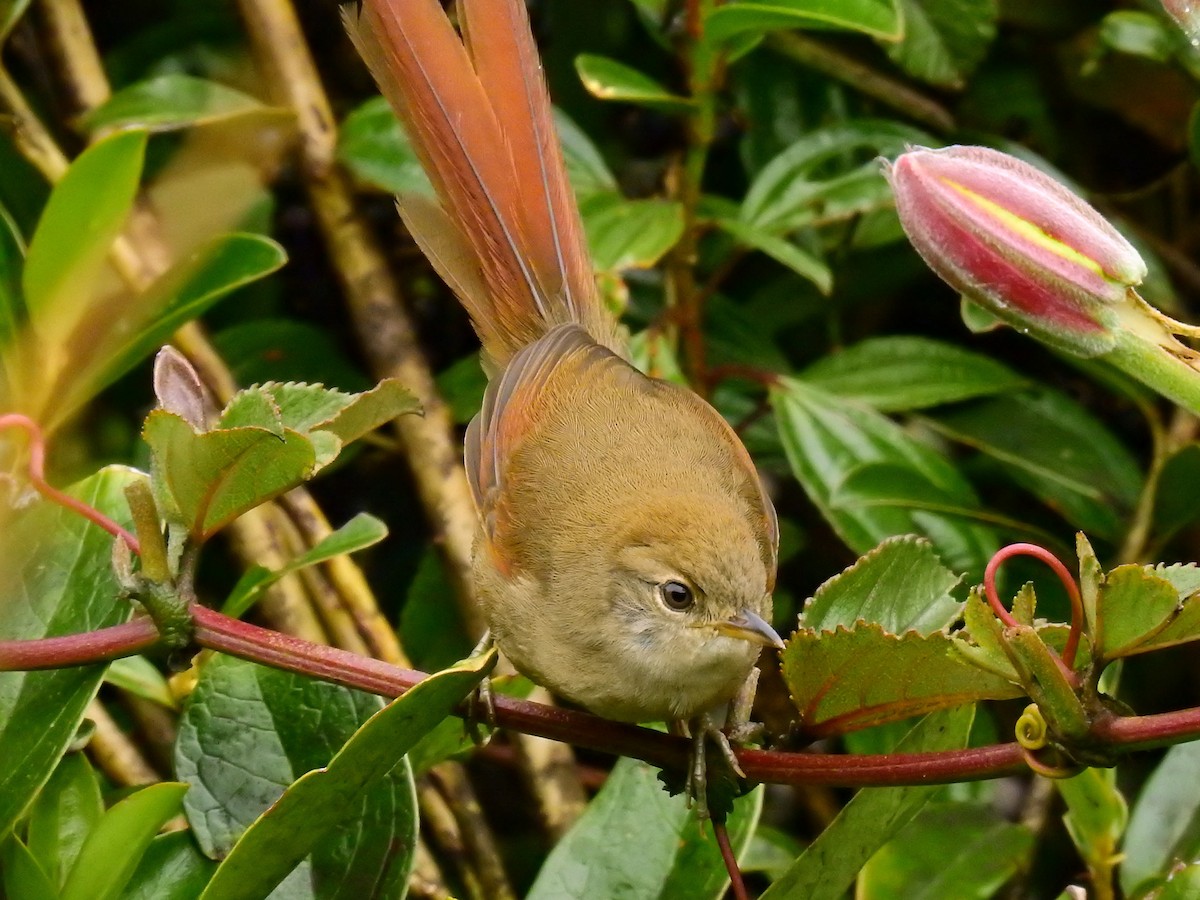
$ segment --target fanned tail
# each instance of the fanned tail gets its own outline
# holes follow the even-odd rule
[[[441,201],[440,210],[420,198],[400,198],[400,212],[417,242],[469,311],[492,367],[501,368],[515,353],[560,323],[578,323],[598,342],[621,352],[615,323],[599,301],[577,209],[569,185],[527,16],[521,0],[462,0],[460,12],[466,43],[459,39],[437,0],[364,0],[360,16],[345,15],[348,31],[380,87],[400,117]]]

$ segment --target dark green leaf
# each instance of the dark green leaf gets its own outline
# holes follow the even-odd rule
[[[56,888],[63,884],[88,834],[100,820],[104,811],[98,780],[87,759],[82,753],[70,753],[62,759],[51,778],[40,792],[32,808],[28,829],[28,847],[47,877]]]
[[[215,873],[203,896],[209,898],[260,897],[276,887],[311,853],[355,821],[356,801],[381,784],[401,762],[406,752],[441,721],[477,686],[495,663],[495,653],[475,658],[433,675],[371,717],[332,758],[326,767],[305,773],[241,835]],[[415,847],[415,834],[409,834],[403,848],[394,848],[391,863],[409,869]],[[415,809],[409,825],[415,831]],[[406,765],[402,771],[411,779]],[[409,801],[415,803],[415,789]]]
[[[888,463],[908,468],[937,489],[937,494],[929,499],[936,504],[948,501],[961,508],[975,508],[979,505],[969,484],[947,460],[931,448],[915,440],[891,420],[862,405],[836,397],[796,379],[786,379],[770,393],[781,438],[791,469],[809,496],[845,543],[857,553],[865,553],[889,536],[911,533],[923,534],[932,541],[938,553],[951,569],[980,575],[998,543],[989,530],[951,517],[899,507],[866,506],[836,509],[831,502],[835,492],[857,468],[874,463]]]
[[[1176,450],[1167,460],[1158,481],[1154,508],[1155,534],[1160,540],[1165,540],[1200,518],[1200,444],[1190,443]]]
[[[878,160],[880,156],[893,158],[911,144],[934,145],[936,140],[919,130],[887,120],[862,119],[843,123],[812,131],[785,149],[763,167],[754,179],[741,206],[740,218],[762,230],[779,233],[845,219],[892,207],[894,200]]]
[[[43,335],[66,334],[91,296],[96,276],[131,210],[141,174],[147,138],[146,133],[133,131],[116,134],[92,145],[77,158],[53,190],[29,246],[23,273],[23,290],[34,329]]]
[[[973,447],[998,460],[1016,483],[1035,494],[1072,524],[1091,534],[1111,538],[1122,533],[1140,492],[1142,477],[1133,455],[1088,411],[1062,394],[1048,390],[1000,396],[934,415],[930,423],[949,437]]]
[[[760,251],[812,283],[822,293],[828,295],[833,291],[833,274],[824,262],[795,243],[759,228],[752,224],[733,219],[724,218],[716,220],[717,226],[729,234],[740,244]]]
[[[983,59],[996,33],[997,0],[900,0],[905,27],[903,39],[887,48],[891,58],[913,76],[941,87],[962,88],[966,79]]]
[[[917,409],[1018,390],[1028,384],[1026,380],[1001,363],[951,344],[922,337],[895,336],[869,339],[821,359],[804,371],[803,380],[833,394],[861,401],[883,412]]]
[[[957,640],[940,631],[925,635],[911,631],[897,638],[871,622],[823,632],[800,630],[789,639],[782,657],[782,673],[806,736],[825,737],[986,699],[1004,699],[1023,695],[1022,689],[1007,679],[978,668],[956,650]]]
[[[216,333],[212,339],[215,347],[229,364],[236,381],[241,384],[260,384],[268,382],[302,382],[318,384],[348,392],[368,390],[374,382],[353,365],[331,335],[325,330],[310,324],[282,318],[265,318],[234,326]]]
[[[1026,826],[1010,823],[989,808],[973,803],[935,803],[930,805],[872,857],[861,873],[856,889],[856,900],[891,900],[902,897],[906,900],[989,900],[1014,874],[1027,867],[1035,836]]]
[[[1200,742],[1191,742],[1172,747],[1146,782],[1133,808],[1124,844],[1125,859],[1121,867],[1120,880],[1127,896],[1135,894],[1140,884],[1165,876],[1176,863],[1188,863],[1200,858]]]
[[[74,513],[40,500],[17,512],[0,505],[0,570],[6,574],[0,587],[0,639],[30,639],[78,633],[121,623],[131,614],[130,604],[119,599],[119,589],[111,568],[112,536]],[[48,778],[74,736],[103,675],[103,665],[43,671],[0,673],[0,758],[6,761],[0,768],[0,833],[5,833]],[[108,468],[71,489],[73,495],[127,524],[128,514],[123,490],[135,475],[130,469]]]
[[[801,627],[813,631],[832,631],[838,626],[852,627],[859,620],[880,625],[885,632],[893,634],[914,630],[927,634],[945,627],[957,613],[959,605],[950,592],[962,579],[941,564],[929,543],[911,536],[905,536],[886,540],[842,573],[825,582],[806,604],[801,616]]]
[[[480,411],[487,384],[487,378],[481,366],[479,355],[475,352],[455,362],[437,375],[437,386],[439,392],[450,408],[454,421],[458,424],[466,424]]]
[[[608,168],[599,150],[584,131],[562,111],[555,107],[554,114],[556,127],[562,148],[569,181],[578,200],[600,193],[610,193],[618,190],[616,178]]]
[[[381,520],[367,513],[360,513],[344,525],[327,536],[302,555],[293,559],[286,565],[274,571],[258,566],[251,568],[240,579],[222,607],[222,613],[237,618],[244,614],[257,600],[265,589],[287,574],[328,560],[339,555],[348,554],[375,544],[387,537],[387,527]]]
[[[729,881],[714,841],[704,834],[682,795],[670,796],[662,789],[654,769],[641,761],[622,758],[614,768],[604,786],[566,836],[561,839],[543,865],[526,900],[588,900],[605,897],[617,897],[698,900],[723,898]],[[727,825],[732,844],[739,855],[745,851],[762,807],[762,788],[735,800]]]
[[[690,99],[671,92],[658,82],[641,72],[614,59],[592,54],[580,54],[575,61],[576,71],[585,88],[598,99],[626,102],[671,111],[686,111],[694,105]]]
[[[733,0],[733,2],[714,8],[705,22],[705,35],[718,41],[747,32],[763,32],[784,28],[831,27],[862,32],[886,40],[896,40],[901,36],[903,27],[899,11],[894,3],[883,0]]]
[[[1192,864],[1171,872],[1157,893],[1153,895],[1153,900],[1192,900],[1200,895],[1200,864]]]
[[[158,836],[152,840],[126,887],[122,900],[193,900],[200,896],[217,865],[201,853],[189,832],[175,831]]]
[[[835,819],[780,878],[761,896],[762,900],[785,900],[802,897],[806,900],[840,900],[870,858],[906,826],[939,790],[937,785],[863,789],[844,807]],[[920,721],[896,748],[899,753],[960,749],[967,745],[974,714],[974,707],[963,708],[931,714]]]
[[[165,782],[141,788],[109,809],[88,835],[68,876],[60,900],[114,900],[120,895],[154,836],[168,820],[179,814],[181,801],[188,788],[184,784]]]
[[[133,128],[154,132],[162,132],[222,121],[251,114],[292,115],[286,110],[268,107],[249,95],[221,84],[181,73],[170,73],[133,84],[117,92],[104,103],[88,112],[83,118],[83,125],[92,132]]]
[[[580,202],[580,209],[594,265],[598,271],[616,272],[630,268],[650,268],[679,241],[684,228],[682,207],[676,202],[656,199],[628,200],[616,193],[593,194]]]

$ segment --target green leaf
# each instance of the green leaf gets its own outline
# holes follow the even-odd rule
[[[888,55],[912,76],[940,87],[958,89],[964,87],[967,78],[982,61],[996,34],[998,10],[996,0],[900,0],[904,25],[904,38],[888,47]]]
[[[233,234],[217,238],[171,268],[135,300],[123,303],[117,311],[102,305],[94,305],[72,336],[71,354],[72,366],[63,373],[54,418],[59,422],[158,349],[182,325],[200,316],[212,305],[236,289],[260,279],[282,267],[287,258],[282,248],[269,238],[245,234]]]
[[[202,851],[211,858],[225,859],[244,832],[303,774],[326,765],[358,728],[384,706],[378,697],[218,654],[206,663],[180,723],[175,759],[177,774],[192,786],[185,800],[185,812]],[[280,896],[314,898],[357,889],[370,896],[372,887],[407,867],[415,830],[413,787],[408,767],[400,765],[364,796],[345,804],[353,821],[319,844],[309,860],[288,878]]]
[[[23,276],[23,291],[34,330],[48,338],[69,331],[80,310],[86,309],[98,272],[132,208],[142,170],[147,137],[144,132],[131,131],[117,134],[90,145],[73,163],[54,188],[29,245]]]
[[[822,294],[829,295],[833,288],[833,276],[831,270],[824,262],[795,243],[759,228],[752,224],[729,218],[718,218],[715,223],[741,245],[760,251],[812,283]]]
[[[221,84],[181,73],[170,73],[133,84],[117,92],[105,102],[91,110],[83,117],[82,124],[91,132],[118,130],[134,128],[152,132],[166,132],[194,126],[226,121],[249,114],[291,116],[290,112],[280,108],[267,107],[252,96]]]
[[[833,394],[860,401],[884,412],[918,409],[1019,390],[1029,384],[1026,379],[990,358],[945,342],[914,336],[890,336],[865,340],[839,352],[823,357],[802,373],[803,380]]]
[[[807,900],[840,900],[868,860],[884,845],[903,829],[940,789],[937,785],[861,789],[786,872],[761,895],[761,900],[784,900],[803,897]],[[974,716],[974,707],[963,708],[931,714],[920,721],[896,747],[898,754],[960,749],[967,745]]]
[[[59,900],[58,891],[32,854],[13,832],[0,837],[0,880],[7,900]]]
[[[153,456],[156,494],[164,501],[164,509],[185,525],[196,540],[203,541],[239,515],[303,482],[312,474],[316,461],[314,447],[306,437],[289,429],[282,438],[262,428],[238,428],[199,434],[181,417],[157,408],[147,417],[142,434]]]
[[[1192,900],[1200,895],[1200,864],[1192,864],[1171,872],[1156,894],[1153,895],[1153,900]]]
[[[203,896],[208,898],[263,897],[301,863],[307,855],[351,823],[356,810],[355,802],[392,772],[415,743],[443,720],[486,676],[496,659],[494,654],[473,658],[433,675],[371,717],[331,759],[326,767],[305,773],[243,833],[215,873]],[[404,870],[411,867],[416,834],[409,833],[407,843],[392,850]],[[409,800],[415,805],[415,788]],[[411,826],[416,826],[414,810]]]
[[[1126,896],[1134,896],[1145,883],[1164,876],[1175,864],[1192,862],[1200,858],[1200,742],[1190,742],[1170,748],[1145,784],[1133,808],[1124,844],[1125,859],[1121,867],[1120,880]]]
[[[387,192],[401,195],[414,194],[433,196],[434,191],[414,150],[386,99],[380,95],[369,100],[347,116],[339,133],[338,158],[357,179]]]
[[[179,813],[181,800],[189,788],[185,784],[165,782],[141,788],[110,808],[87,837],[63,888],[60,900],[108,900],[119,897],[153,838],[167,821]]]
[[[1104,45],[1119,52],[1141,57],[1159,63],[1166,63],[1173,57],[1177,41],[1162,17],[1138,10],[1119,10],[1107,14],[1100,22],[1099,39]]]
[[[590,900],[605,897],[652,898],[690,900],[724,897],[729,881],[714,841],[702,831],[682,795],[669,796],[658,781],[655,768],[637,760],[623,759],[616,764],[603,787],[571,829],[552,850],[528,894],[526,900]],[[744,854],[762,807],[762,788],[736,799],[726,825],[736,854]]]
[[[840,537],[856,553],[866,553],[887,537],[914,532],[930,538],[937,552],[950,568],[979,576],[998,543],[989,530],[953,517],[899,507],[835,507],[831,501],[836,491],[856,469],[871,463],[889,463],[912,470],[938,491],[930,500],[970,509],[979,507],[970,485],[947,460],[931,448],[915,440],[891,420],[865,406],[839,398],[797,379],[784,379],[770,392],[780,437],[792,471],[808,495]]]
[[[1073,778],[1056,780],[1054,783],[1067,805],[1064,821],[1069,835],[1092,873],[1111,872],[1119,858],[1118,848],[1128,820],[1128,807],[1116,784],[1116,770],[1088,768]]]
[[[213,345],[227,362],[236,381],[241,384],[260,384],[268,382],[301,382],[314,383],[349,392],[368,390],[375,383],[353,365],[328,331],[311,324],[288,319],[271,317],[245,322],[220,331],[212,336]]]
[[[0,0],[0,45],[2,45],[28,7],[30,0]]]
[[[0,640],[31,639],[85,632],[124,622],[131,613],[130,605],[118,600],[120,590],[111,568],[112,537],[77,514],[39,499],[18,511],[0,505],[0,570],[6,574],[0,586]],[[104,665],[42,671],[0,673],[0,758],[6,762],[0,768],[0,834],[10,830],[15,820],[52,773],[83,719],[85,709],[101,682]],[[123,491],[135,475],[129,468],[109,467],[71,489],[72,495],[128,525],[128,513]]]
[[[8,356],[3,352],[20,334],[28,318],[21,286],[21,274],[24,263],[25,249],[19,230],[4,208],[0,205],[0,362]],[[5,375],[0,368],[0,378]]]
[[[379,519],[367,513],[360,513],[338,529],[332,532],[302,555],[293,559],[286,565],[274,571],[258,566],[249,569],[239,580],[221,608],[224,614],[236,618],[242,616],[257,600],[268,587],[289,573],[368,547],[383,540],[387,534],[387,526]]]
[[[880,156],[894,158],[912,144],[931,145],[938,143],[931,136],[914,128],[886,120],[860,119],[822,128],[809,132],[782,151],[762,168],[752,182],[740,209],[739,219],[762,230],[775,233],[790,232],[805,227],[839,221],[894,207],[893,195],[878,160]],[[721,8],[735,10],[735,5]]]
[[[860,32],[885,40],[898,40],[903,32],[902,20],[896,4],[885,0],[733,0],[711,11],[705,22],[705,36],[713,40],[723,40],[748,32],[764,32],[780,29],[813,27],[838,28]]]
[[[878,624],[886,633],[897,634],[912,630],[927,634],[945,627],[956,615],[960,605],[950,592],[962,579],[942,565],[928,542],[911,536],[887,539],[843,572],[826,581],[806,604],[801,615],[801,627],[813,631],[831,631],[838,626],[852,627],[858,620]]]
[[[581,54],[575,58],[575,69],[586,90],[598,99],[624,102],[671,111],[686,111],[694,107],[694,101],[670,91],[652,78],[639,71],[612,58],[591,54]]]
[[[861,622],[849,628],[840,625],[833,631],[798,630],[788,641],[782,656],[782,673],[792,699],[800,713],[800,723],[806,737],[825,737],[985,699],[1001,699],[1022,696],[1023,691],[1009,680],[978,668],[956,651],[957,640],[944,633],[891,635],[877,624]]]
[[[62,885],[88,835],[105,813],[97,777],[83,753],[70,753],[64,757],[45,786],[41,790],[32,808],[28,828],[28,847],[50,882],[57,887]]]
[[[1142,477],[1134,457],[1105,426],[1081,406],[1057,391],[1039,390],[995,397],[958,409],[937,413],[929,420],[931,425],[952,439],[975,448],[999,461],[1012,481],[1031,492],[1081,530],[1110,539],[1122,534],[1140,493]]]
[[[202,893],[217,865],[202,855],[188,831],[176,831],[160,835],[152,840],[127,885],[121,900],[194,900]]]
[[[890,900],[903,897],[907,900],[989,900],[1015,874],[1027,867],[1035,838],[1027,826],[1007,822],[993,810],[976,803],[932,803],[871,858],[860,875],[855,894],[856,900]]]
[[[556,127],[562,148],[569,181],[579,201],[598,193],[610,193],[619,191],[617,181],[605,162],[599,150],[586,133],[575,122],[556,107],[553,111]]]
[[[105,676],[105,682],[120,688],[129,693],[172,710],[178,710],[179,705],[164,676],[146,657],[138,655],[116,659],[111,662]]]
[[[580,210],[595,268],[599,271],[616,272],[631,268],[651,268],[680,240],[684,228],[682,206],[677,202],[656,199],[628,200],[616,193],[594,194],[580,202]]]
[[[1123,565],[1106,574],[1100,588],[1095,633],[1097,658],[1105,661],[1151,649],[1157,645],[1155,638],[1176,616],[1180,609],[1179,594],[1170,582],[1137,565]]]
[[[1164,465],[1157,485],[1154,508],[1154,533],[1157,539],[1164,541],[1173,536],[1180,530],[1200,518],[1200,444],[1188,443],[1171,454]]]

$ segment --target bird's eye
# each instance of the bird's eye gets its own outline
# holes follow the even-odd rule
[[[692,589],[681,582],[672,580],[664,583],[659,586],[660,593],[663,601],[668,607],[674,610],[686,610],[694,604],[694,597]]]

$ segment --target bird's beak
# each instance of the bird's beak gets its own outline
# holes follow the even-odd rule
[[[715,624],[715,628],[720,634],[730,637],[749,641],[782,650],[785,646],[783,641],[770,624],[750,610],[746,609],[724,621]]]

